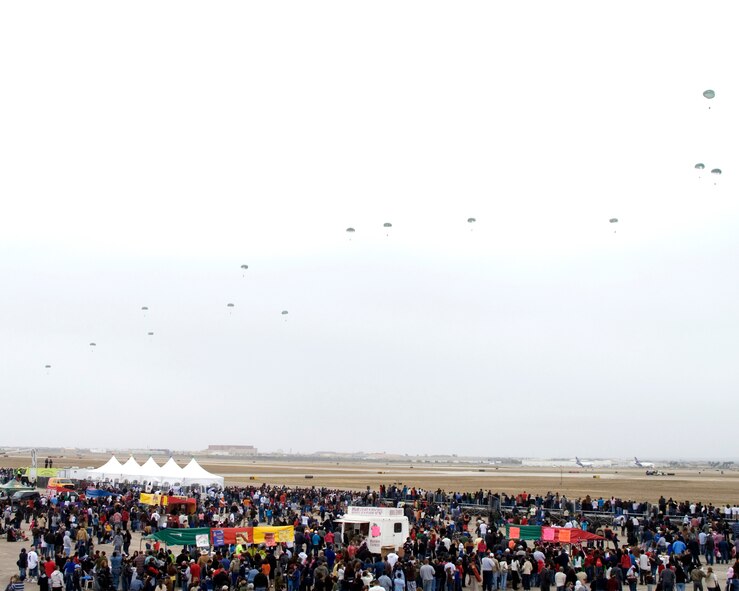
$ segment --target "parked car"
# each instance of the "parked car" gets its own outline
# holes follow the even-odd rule
[[[30,501],[34,501],[35,502],[39,501],[41,497],[40,493],[34,490],[35,491],[18,491],[14,493],[11,497],[11,504],[17,504],[26,503]]]

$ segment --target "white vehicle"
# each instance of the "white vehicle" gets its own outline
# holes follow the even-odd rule
[[[383,549],[392,549],[396,551],[402,547],[409,535],[409,520],[404,514],[403,508],[349,506],[345,515],[335,521],[341,524],[342,540],[346,531],[350,538],[357,534],[361,535],[367,542],[368,549],[375,554],[380,554]]]
[[[635,455],[634,460],[635,466],[641,468],[654,468],[654,463],[650,462],[645,462],[639,461],[637,457]]]

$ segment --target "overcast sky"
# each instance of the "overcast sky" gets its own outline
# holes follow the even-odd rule
[[[739,198],[735,173],[739,155],[739,42],[731,2],[544,2],[144,2],[4,3],[0,9],[0,389],[5,408],[1,444],[200,449],[210,444],[252,444],[263,450],[324,450],[524,456],[707,458],[733,455],[720,441],[731,433],[739,373]]]

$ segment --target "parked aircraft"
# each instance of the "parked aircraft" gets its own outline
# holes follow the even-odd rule
[[[650,462],[645,462],[639,461],[637,457],[635,455],[634,460],[635,466],[641,468],[654,468],[654,463]]]

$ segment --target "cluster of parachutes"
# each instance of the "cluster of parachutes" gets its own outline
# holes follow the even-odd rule
[[[230,311],[236,307],[234,303],[230,302],[226,304],[227,309]],[[97,346],[97,342],[90,342],[89,347],[91,351],[94,351]],[[142,306],[141,310],[144,314],[145,317],[149,310],[149,306]],[[44,367],[47,372],[53,367],[49,364],[46,364]],[[288,310],[282,310],[281,314],[283,317],[288,315]],[[148,331],[146,336],[153,337],[155,333],[152,331]],[[244,271],[248,269],[248,265],[245,264],[240,267]]]
[[[703,92],[703,96],[708,100],[714,99],[716,95],[715,91],[711,89],[708,89]],[[712,168],[710,172],[715,177],[722,175],[722,170],[719,168]],[[701,171],[705,169],[705,164],[700,162],[695,165],[695,169]],[[619,220],[615,216],[609,219],[609,224],[617,224]],[[346,230],[347,233],[352,234],[355,232],[355,228],[349,226]],[[477,218],[471,217],[466,220],[470,224],[474,224]],[[392,227],[392,223],[385,223],[383,226],[387,229]],[[613,233],[617,233],[615,229]]]
[[[719,168],[714,168],[709,172],[714,175],[718,176],[722,174],[722,170]],[[705,164],[700,162],[695,164],[695,169],[701,171],[705,169]]]
[[[711,89],[707,89],[702,93],[705,98],[709,100],[714,99],[716,95],[715,91]],[[388,237],[393,226],[391,222],[385,222],[382,227]],[[710,173],[715,177],[721,176],[722,172],[721,168],[711,168]],[[706,169],[706,165],[702,162],[698,162],[693,167],[700,172]],[[246,277],[246,272],[250,267],[246,264],[242,264],[240,268],[242,272],[242,277]],[[226,305],[230,315],[236,306],[233,302],[228,302]],[[345,231],[351,237],[356,231],[354,227],[347,227]],[[478,221],[475,217],[468,217],[467,223],[473,225]],[[613,217],[609,219],[609,223],[613,225],[619,222],[618,218]],[[145,316],[149,310],[148,306],[142,306],[141,309]],[[288,310],[282,310],[281,314],[287,321]],[[96,348],[97,344],[90,341],[89,346],[92,351]],[[53,368],[49,363],[44,366],[47,371]],[[146,335],[150,337],[154,336],[154,331],[149,331]]]
[[[708,89],[703,92],[704,97],[709,100],[714,99],[716,95],[715,91],[711,89]],[[694,168],[699,171],[699,179],[700,177],[700,171],[702,171],[706,168],[705,163],[699,162],[695,164]],[[718,177],[722,174],[722,170],[719,168],[711,168],[710,172],[714,177]],[[718,184],[714,180],[714,185]],[[710,104],[709,107],[710,110]]]
[[[242,277],[246,277],[246,272],[249,267],[247,264],[243,264],[239,267],[242,271]],[[234,310],[236,306],[232,301],[226,304],[227,309],[229,309],[229,314]],[[282,310],[281,313],[282,316],[288,316],[288,310]]]
[[[387,236],[389,236],[390,230],[393,226],[391,222],[386,222],[382,224]],[[354,234],[357,230],[353,227],[347,227],[345,232],[349,234]],[[473,224],[477,221],[475,217],[471,217],[467,219],[468,224]],[[349,238],[351,241],[351,236]]]
[[[475,224],[477,221],[477,219],[473,217],[470,217],[466,219],[468,224]],[[348,227],[345,231],[350,235],[355,233],[356,231],[354,227]],[[386,229],[392,228],[392,223],[387,222],[382,225]],[[618,218],[610,218],[609,223],[613,224],[618,222]],[[720,174],[720,169],[717,173]]]

